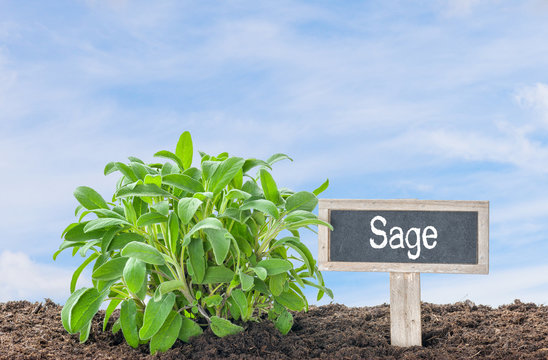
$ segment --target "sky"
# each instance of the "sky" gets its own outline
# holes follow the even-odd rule
[[[91,186],[110,199],[117,177],[103,175],[104,164],[136,156],[152,163],[156,150],[173,149],[181,132],[191,131],[195,148],[212,154],[227,151],[234,156],[265,158],[277,152],[288,153],[295,161],[275,164],[273,174],[279,186],[311,191],[329,177],[330,187],[320,198],[376,199],[485,200],[490,202],[490,275],[448,274],[421,274],[422,301],[447,304],[466,300],[496,306],[518,300],[548,304],[548,45],[548,5],[542,0],[508,1],[471,0],[419,1],[279,1],[265,2],[243,1],[203,2],[179,1],[0,1],[0,217],[0,301],[19,300],[41,301],[46,297],[63,304],[68,296],[71,273],[84,259],[64,251],[54,263],[51,256],[60,244],[62,229],[75,220],[73,190],[80,185]],[[324,272],[326,282],[336,296],[330,301],[361,307],[389,302],[389,275],[385,273]],[[311,232],[302,239],[317,254],[317,236]],[[90,274],[85,272],[78,286],[89,285]],[[309,291],[311,303],[315,303],[315,292]]]

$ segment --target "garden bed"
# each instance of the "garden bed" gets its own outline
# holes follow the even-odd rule
[[[269,321],[248,324],[244,333],[217,339],[208,328],[202,336],[192,339],[189,345],[178,340],[173,348],[165,353],[150,357],[148,346],[143,344],[136,350],[126,344],[121,333],[113,335],[110,331],[102,332],[103,310],[95,317],[89,339],[85,344],[80,344],[77,335],[70,335],[63,329],[60,318],[61,307],[47,299],[44,303],[32,303],[25,301],[9,302],[0,304],[0,359],[81,359],[86,358],[109,359],[212,359],[217,358],[248,359],[262,358],[283,359],[303,359],[314,358],[337,359],[464,359],[478,358],[505,359],[548,359],[548,306],[522,303],[518,299],[512,304],[493,309],[487,306],[477,306],[469,302],[446,305],[422,304],[423,347],[399,348],[390,346],[389,306],[385,304],[372,307],[348,307],[336,304],[310,308],[309,312],[295,314],[295,323],[288,335],[282,336]],[[117,314],[115,313],[109,323],[109,330]]]

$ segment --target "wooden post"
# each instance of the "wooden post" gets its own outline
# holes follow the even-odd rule
[[[394,346],[406,347],[411,346],[422,346],[421,331],[421,314],[420,277],[420,273],[416,272],[408,273],[390,272],[390,308],[391,330],[391,344]]]

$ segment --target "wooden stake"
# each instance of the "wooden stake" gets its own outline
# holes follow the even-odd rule
[[[406,347],[413,346],[422,346],[421,331],[421,315],[420,276],[419,272],[407,273],[390,272],[390,307],[391,329],[391,344],[394,346]]]

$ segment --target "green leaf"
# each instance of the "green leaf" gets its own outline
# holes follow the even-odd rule
[[[112,331],[112,334],[115,334],[119,332],[121,328],[120,319],[119,317],[113,324],[111,331]]]
[[[159,174],[153,175],[149,174],[145,176],[144,180],[144,184],[146,185],[151,184],[155,185],[159,188],[161,188],[162,182],[162,176]]]
[[[100,266],[94,270],[92,274],[92,278],[96,280],[106,280],[104,281],[112,280],[116,280],[122,277],[123,271],[126,264],[128,258],[123,257],[119,257],[110,260]]]
[[[149,168],[151,172],[152,171],[154,171],[152,169],[147,167],[146,165],[136,162],[131,162],[129,165],[130,168],[135,175],[137,180],[144,180],[144,179],[148,174],[149,176]]]
[[[149,339],[160,330],[171,311],[175,302],[175,293],[169,293],[161,297],[160,301],[155,301],[153,298],[147,303],[143,320],[143,325],[139,331],[139,336],[141,340],[145,340]]]
[[[120,214],[112,210],[108,209],[95,209],[89,211],[92,212],[98,215],[98,217],[103,218],[114,218],[124,220],[126,220],[126,218]]]
[[[248,291],[251,290],[254,284],[254,280],[252,276],[249,275],[244,273],[240,273],[240,280],[242,288],[244,291]]]
[[[185,246],[189,243],[192,235],[198,231],[205,229],[215,229],[220,230],[224,229],[223,224],[218,219],[211,217],[202,220],[193,226],[193,228],[184,236],[182,245]]]
[[[116,169],[120,171],[124,176],[132,182],[134,182],[138,180],[137,177],[131,168],[125,164],[120,162],[115,162]]]
[[[290,223],[295,222],[302,220],[309,219],[317,219],[318,217],[313,213],[309,211],[300,210],[296,210],[289,213],[288,214],[284,219],[286,223]]]
[[[91,327],[91,319],[80,331],[80,333],[79,340],[81,344],[86,342],[89,336],[90,331]]]
[[[140,242],[144,242],[145,238],[139,234],[136,233],[126,232],[116,234],[113,239],[107,247],[107,251],[112,251],[122,249],[128,244],[135,241]]]
[[[159,213],[155,212],[150,212],[142,215],[137,221],[136,225],[140,227],[149,226],[153,224],[167,222],[167,216],[165,216]]]
[[[169,248],[174,255],[176,253],[178,237],[179,237],[179,221],[177,215],[173,212],[169,215],[168,220],[168,244]]]
[[[192,219],[197,210],[202,203],[202,201],[196,198],[181,198],[178,203],[178,215],[184,225],[188,224]]]
[[[253,168],[258,166],[265,167],[272,169],[270,164],[262,160],[252,158],[250,159],[245,160],[242,170],[244,174],[248,172]]]
[[[128,299],[123,301],[121,306],[120,313],[120,323],[121,327],[124,337],[129,345],[134,348],[137,348],[139,344],[139,336],[138,327],[136,319],[137,313],[137,308],[135,303],[133,299]]]
[[[78,279],[81,273],[85,267],[99,256],[99,254],[95,253],[93,253],[79,266],[73,274],[71,281],[70,287],[70,291],[72,294],[75,290],[75,287]]]
[[[133,196],[148,197],[172,197],[172,194],[162,189],[155,184],[138,184],[134,186],[127,186],[120,189],[116,192],[115,196],[118,198]]]
[[[284,310],[278,317],[274,323],[275,327],[284,335],[286,335],[291,329],[293,325],[293,317],[291,313],[284,309]]]
[[[208,199],[213,199],[213,193],[211,192],[200,192],[194,194],[193,197],[198,199],[202,201],[206,201]]]
[[[94,230],[97,230],[110,227],[112,226],[121,225],[131,225],[130,223],[125,220],[120,219],[106,218],[99,218],[90,221],[86,224],[84,228],[84,232],[90,232]]]
[[[234,289],[231,294],[231,296],[235,303],[238,307],[243,321],[247,320],[248,316],[248,308],[247,299],[243,291],[239,289]]]
[[[128,160],[132,161],[130,162],[135,162],[141,164],[146,164],[142,160],[136,157],[132,156],[128,156]]]
[[[91,188],[86,186],[80,186],[74,191],[74,195],[78,202],[88,210],[99,209],[99,208],[104,209],[109,209],[108,205],[101,195]]]
[[[251,268],[255,273],[260,280],[265,280],[267,276],[268,273],[266,269],[262,267],[258,266],[256,266]]]
[[[193,167],[189,167],[182,173],[185,175],[189,176],[195,180],[202,182],[201,181],[202,173],[200,169]]]
[[[276,247],[284,245],[293,248],[296,252],[300,254],[310,274],[313,274],[314,269],[315,261],[310,251],[298,238],[294,237],[285,237],[285,238],[278,240],[272,244],[271,249],[275,249]]]
[[[240,210],[248,210],[250,209],[257,210],[274,218],[277,219],[279,218],[279,212],[275,204],[269,200],[261,199],[256,199],[258,200],[253,200],[245,202],[240,208]]]
[[[168,316],[164,323],[157,333],[153,335],[150,341],[150,352],[152,355],[159,351],[163,352],[171,348],[177,339],[179,334],[182,322],[181,315],[175,311],[171,311]]]
[[[110,174],[118,170],[117,169],[115,162],[110,162],[108,163],[107,163],[104,169],[104,174],[105,176]]]
[[[301,311],[305,306],[305,304],[302,298],[293,291],[289,289],[289,291],[284,292],[279,296],[275,297],[275,300],[287,308],[294,311]]]
[[[210,307],[217,306],[221,305],[223,301],[223,297],[217,294],[213,295],[211,295],[206,298],[205,299],[206,306]]]
[[[155,204],[150,206],[150,208],[155,210],[158,213],[166,217],[169,215],[169,211],[170,207],[168,199],[163,201],[161,201]]]
[[[102,229],[92,231],[84,232],[84,227],[90,222],[83,222],[81,223],[76,223],[76,225],[70,228],[64,235],[64,239],[68,241],[84,241],[94,239],[100,239],[106,231]]]
[[[303,227],[311,225],[322,225],[327,227],[332,230],[334,230],[333,229],[332,225],[322,220],[318,219],[304,219],[306,220],[302,220],[291,223],[285,228],[288,230],[294,230]]]
[[[70,329],[75,332],[79,331],[84,328],[97,312],[99,309],[101,304],[106,296],[106,293],[100,293],[96,288],[87,288],[78,298],[72,307],[69,318],[70,324]]]
[[[146,264],[142,261],[136,258],[129,258],[127,261],[123,270],[123,274],[124,280],[129,290],[133,293],[138,293],[146,279]]]
[[[237,189],[233,189],[229,191],[225,197],[226,200],[239,199],[245,200],[249,199],[252,195],[244,191]]]
[[[82,295],[88,288],[82,288],[77,290],[70,295],[62,309],[61,314],[62,324],[66,331],[72,334],[78,332],[78,329],[72,330],[70,323],[70,317],[71,311],[73,307],[78,300]]]
[[[304,191],[300,191],[288,197],[286,201],[285,207],[287,211],[299,210],[312,211],[314,210],[318,202],[317,196],[312,193]]]
[[[229,250],[231,241],[228,232],[224,229],[220,230],[216,229],[204,229],[206,236],[212,247],[216,263],[219,265],[223,264]]]
[[[226,267],[221,265],[222,266],[210,266],[206,269],[206,273],[204,279],[200,284],[208,284],[227,283],[231,282],[234,276],[234,272]]]
[[[211,179],[217,170],[221,163],[222,162],[216,161],[203,161],[201,165],[202,167],[202,173],[205,181],[206,180],[211,180]]]
[[[182,281],[178,280],[171,280],[169,281],[163,282],[158,286],[157,291],[160,296],[162,296],[166,294],[175,290],[180,289],[184,287],[184,283]]]
[[[108,324],[108,321],[110,317],[116,308],[120,303],[123,300],[119,298],[115,298],[110,301],[110,302],[105,312],[105,314],[103,322],[103,332],[106,331],[106,328]]]
[[[261,185],[266,199],[274,203],[278,205],[280,197],[277,186],[271,174],[265,169],[259,170],[260,176]]]
[[[238,172],[242,168],[245,161],[244,159],[237,157],[233,157],[222,161],[212,177],[209,186],[209,190],[215,194],[219,193],[223,189],[229,184]]]
[[[189,132],[187,130],[181,134],[177,144],[175,153],[180,160],[182,164],[184,169],[188,169],[191,166],[193,157],[193,145],[191,136]]]
[[[203,281],[205,274],[206,266],[204,254],[203,243],[202,239],[198,238],[193,238],[188,246],[189,258],[190,266],[192,267],[193,279],[194,283],[200,283]]]
[[[243,328],[230,322],[229,320],[224,319],[217,316],[212,316],[210,320],[211,320],[210,326],[213,333],[219,337],[223,337],[229,335],[233,335],[243,331]]]
[[[286,159],[293,161],[293,159],[288,156],[288,155],[280,153],[278,153],[273,155],[267,159],[267,163],[271,165],[279,161]]]
[[[202,183],[185,174],[170,174],[162,177],[162,183],[166,184],[188,192],[193,194],[205,191],[203,187]]]
[[[329,185],[329,180],[328,178],[325,182],[316,189],[313,192],[313,194],[317,196],[327,189]]]
[[[260,261],[257,266],[267,269],[268,275],[275,275],[283,273],[293,268],[293,264],[289,261],[282,259],[265,259]]]
[[[182,317],[182,322],[178,337],[181,340],[187,343],[189,342],[190,338],[201,335],[203,332],[202,328],[196,323],[190,319],[185,317]]]
[[[262,189],[258,186],[254,179],[253,179],[246,181],[242,187],[242,190],[252,195],[252,197],[258,198],[263,197]]]
[[[268,281],[269,285],[269,289],[274,296],[278,296],[282,293],[284,288],[284,284],[286,283],[286,277],[284,273],[279,274],[270,276]]]
[[[159,157],[168,159],[174,161],[181,170],[184,170],[185,168],[180,158],[175,154],[169,151],[165,150],[163,150],[156,152],[153,157]]]
[[[125,257],[132,257],[143,261],[146,263],[156,265],[161,265],[165,264],[164,258],[160,252],[155,248],[150,245],[140,242],[135,242],[135,241],[126,245],[122,250],[121,255]]]

